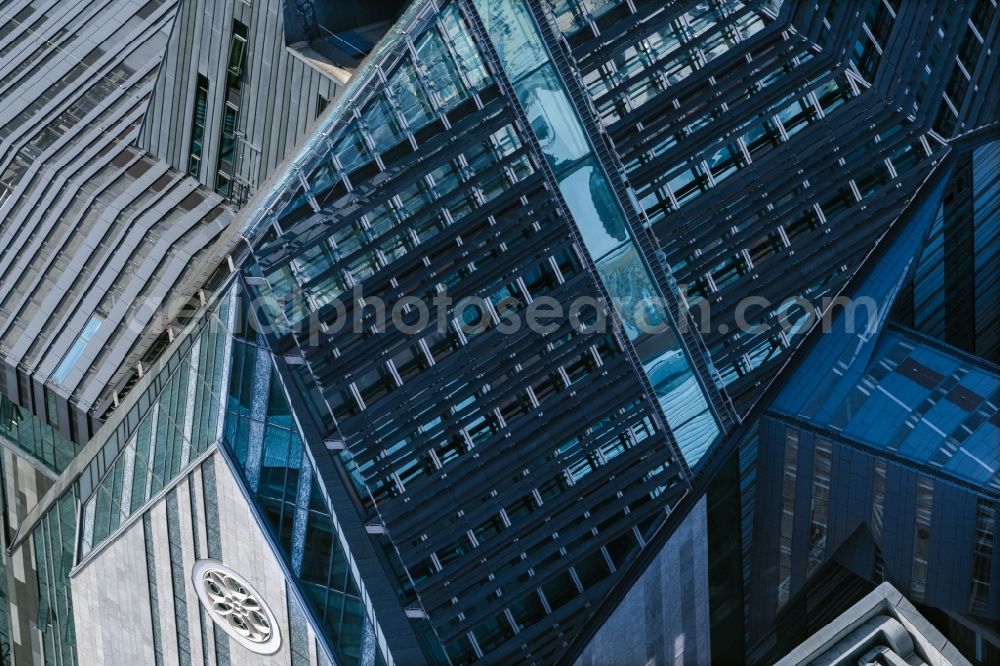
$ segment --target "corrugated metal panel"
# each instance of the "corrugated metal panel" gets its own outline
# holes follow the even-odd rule
[[[217,170],[223,115],[227,99],[227,73],[234,19],[244,24],[248,31],[243,75],[238,96],[239,115],[234,169],[237,181],[243,185],[228,198],[238,208],[271,173],[312,124],[318,114],[318,94],[332,100],[339,87],[330,77],[293,56],[285,42],[283,0],[269,0],[248,4],[242,0],[199,0],[182,4],[152,95],[149,112],[143,124],[139,145],[178,170],[187,171],[190,152],[195,88],[198,74],[208,77],[209,88],[200,182],[211,188],[217,187]]]

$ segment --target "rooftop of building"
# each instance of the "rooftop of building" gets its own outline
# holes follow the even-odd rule
[[[288,0],[285,5],[285,36],[287,44],[293,53],[315,68],[342,83],[346,83],[358,69],[375,46],[392,27],[406,2],[402,0],[378,0],[363,3],[334,0],[323,2]]]
[[[944,665],[965,666],[970,664],[959,652],[891,583],[885,582],[778,661],[776,666],[795,666],[807,664],[814,666],[855,663],[899,666]]]
[[[0,8],[0,173],[0,357],[4,366],[0,390],[73,439],[85,442],[103,414],[117,403],[119,391],[139,378],[137,368],[157,355],[168,342],[167,324],[187,302],[199,302],[198,291],[224,256],[210,250],[232,217],[219,195],[200,187],[198,181],[145,154],[134,145],[180,3],[90,3],[30,2],[18,0]]]

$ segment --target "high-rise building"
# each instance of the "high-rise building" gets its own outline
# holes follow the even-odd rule
[[[893,305],[913,277],[921,277],[921,246],[938,238],[942,209],[954,201],[955,176],[968,168],[968,157],[999,146],[995,130],[966,147],[956,144],[887,249],[853,292],[868,300],[854,332],[827,332],[787,375],[783,387],[756,422],[756,431],[741,447],[743,475],[755,479],[742,504],[750,517],[744,526],[745,578],[749,645],[773,639],[772,626],[786,604],[809,585],[815,574],[839,549],[839,559],[854,562],[855,572],[874,583],[888,579],[912,601],[933,608],[969,625],[986,627],[1000,619],[1000,572],[996,562],[996,514],[1000,501],[1000,367],[887,320]],[[857,540],[859,528],[870,538]]]
[[[322,664],[607,663],[622,655],[654,663],[778,658],[784,653],[764,642],[822,570],[858,582],[884,574],[917,603],[973,620],[996,621],[997,369],[983,358],[995,331],[996,198],[997,10],[993,0],[970,3],[588,0],[432,0],[355,2],[308,0],[9,1],[0,5],[0,324],[5,603],[1,628],[13,663]],[[864,329],[826,332],[812,322],[844,295],[876,303]],[[929,316],[935,279],[960,295],[939,320]],[[973,321],[975,336],[955,339]]]
[[[227,257],[240,240],[234,208],[260,186],[322,111],[319,101],[335,97],[353,71],[346,61],[337,73],[298,57],[286,45],[283,2],[32,2],[16,0],[0,4],[0,257],[2,263],[0,441],[3,445],[4,591],[2,638],[4,659],[18,663],[73,663],[77,657],[69,574],[76,562],[77,476],[91,461],[88,452],[107,444],[107,425],[123,417],[130,423],[118,434],[132,433],[139,413],[146,415],[184,353],[175,352],[186,329],[229,276]],[[14,547],[21,522],[39,513],[51,507],[22,548]],[[216,437],[176,450],[185,466]],[[137,498],[160,492],[166,473],[159,469]],[[193,416],[172,435],[190,443]],[[158,371],[170,349],[174,366]],[[59,493],[54,502],[38,504],[48,493]],[[225,188],[222,173],[230,174],[234,187]],[[222,354],[203,347],[207,360]],[[115,620],[126,626],[127,612]]]

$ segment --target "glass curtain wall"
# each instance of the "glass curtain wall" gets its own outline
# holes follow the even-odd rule
[[[224,378],[229,372],[229,349],[231,345],[222,319],[231,316],[232,298],[226,298],[197,335],[186,355],[172,369],[168,363],[164,388],[146,411],[134,432],[112,463],[107,468],[93,492],[84,499],[80,556],[84,557],[125,524],[214,444],[219,441],[222,431],[222,401]]]
[[[582,124],[546,50],[526,4],[519,0],[504,2],[475,1],[475,5],[556,179],[588,252],[609,293],[627,336],[634,346],[688,466],[695,466],[721,431],[675,331],[661,296],[630,234],[624,214],[584,134]]]
[[[273,365],[272,355],[246,320],[234,333],[232,344],[232,373],[226,406],[224,442],[241,474],[243,483],[264,519],[266,527],[277,544],[341,663],[346,665],[375,666],[387,663],[376,636],[376,628],[365,607],[363,590],[357,578],[335,517],[329,509]]]

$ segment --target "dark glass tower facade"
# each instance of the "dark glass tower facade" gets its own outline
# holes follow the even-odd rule
[[[851,593],[884,576],[916,603],[962,616],[965,628],[997,620],[997,370],[994,362],[997,302],[997,13],[993,0],[962,4],[887,1],[420,0],[359,6],[314,0],[146,4],[121,29],[147,26],[154,40],[121,108],[87,107],[92,113],[127,114],[97,181],[81,181],[80,207],[94,182],[109,189],[96,220],[72,228],[134,235],[132,264],[98,242],[93,254],[115,268],[103,281],[74,287],[75,309],[20,280],[0,340],[9,372],[2,399],[5,572],[16,663],[169,663],[416,664],[601,662],[619,653],[652,660],[778,659],[806,636],[775,639],[775,627],[843,580]],[[21,153],[0,179],[1,233],[18,237],[37,268],[48,263],[47,236],[62,208],[50,202],[23,239],[15,222],[47,194],[42,178],[20,186],[31,163]],[[15,29],[0,28],[0,85],[15,84],[24,62],[16,49],[35,10],[18,4]],[[128,331],[147,278],[165,314]],[[837,328],[853,312],[832,298],[866,302],[860,329]],[[92,616],[103,607],[111,617],[135,617],[133,635]],[[78,247],[53,275],[69,285]],[[162,291],[185,301],[179,317]],[[8,266],[29,255],[0,254]]]
[[[262,317],[275,331],[267,341],[304,397],[317,432],[343,463],[364,520],[386,532],[408,575],[404,583],[452,660],[521,658],[549,662],[589,615],[585,609],[627,578],[628,567],[691,486],[713,445],[757,399],[807,330],[799,305],[839,294],[945,153],[948,134],[894,101],[880,72],[915,66],[909,59],[881,67],[890,38],[913,38],[894,24],[913,20],[885,2],[812,13],[778,3],[706,3],[690,7],[618,3],[461,3],[410,9],[397,40],[385,43],[276,194],[261,205],[244,280],[255,299],[270,303]],[[549,298],[565,307],[580,297],[603,299],[615,324],[614,334],[598,339],[558,325],[544,335],[506,329],[524,311]],[[445,330],[421,319],[406,301],[445,295],[476,304],[440,312]],[[383,328],[376,301],[411,318],[408,332]],[[768,301],[745,322],[748,295]],[[643,332],[640,319],[664,323],[656,334]],[[365,329],[359,337],[344,324],[358,321]],[[712,327],[694,328],[707,313]]]
[[[836,595],[863,581],[870,586],[889,580],[910,600],[954,620],[962,641],[1000,618],[995,516],[1000,498],[1000,432],[997,411],[998,368],[993,363],[889,320],[894,305],[906,298],[907,281],[922,276],[920,247],[932,247],[939,237],[942,212],[955,200],[955,182],[968,168],[969,156],[992,151],[997,145],[996,129],[957,143],[895,233],[891,244],[854,287],[855,296],[871,298],[872,311],[854,333],[835,332],[820,336],[794,369],[740,448],[744,516],[743,531],[746,633],[749,660],[764,663],[800,639],[789,626],[807,627],[811,617],[851,604],[857,597]],[[997,653],[995,642],[981,639],[969,657],[986,664]],[[985,200],[969,201],[980,209]]]
[[[899,318],[917,330],[996,363],[1000,358],[1000,332],[998,326],[997,258],[998,185],[1000,178],[997,142],[990,142],[966,153],[951,178],[940,209],[920,258],[912,283],[904,293],[898,306]]]
[[[261,315],[272,331],[267,340],[292,384],[302,391],[315,430],[338,458],[364,520],[386,531],[385,548],[405,566],[396,584],[410,591],[403,601],[425,615],[451,661],[481,658],[551,661],[560,651],[552,632],[571,638],[583,618],[577,610],[597,600],[689,488],[687,467],[677,448],[703,452],[721,430],[678,335],[667,329],[660,335],[582,334],[563,320],[542,336],[526,327],[512,333],[504,327],[519,314],[548,301],[568,308],[575,299],[599,300],[618,289],[632,312],[636,301],[657,293],[621,207],[546,52],[528,7],[508,2],[482,8],[457,3],[443,8],[423,7],[408,14],[404,37],[388,45],[299,165],[298,184],[268,205],[242,279],[256,299],[274,305]],[[406,301],[446,295],[475,304],[440,312],[408,332],[380,325],[375,311],[360,299],[382,299],[390,312],[408,313]],[[352,300],[340,311],[330,303],[347,295]],[[344,323],[362,321],[360,335]],[[670,314],[653,310],[666,324]]]

